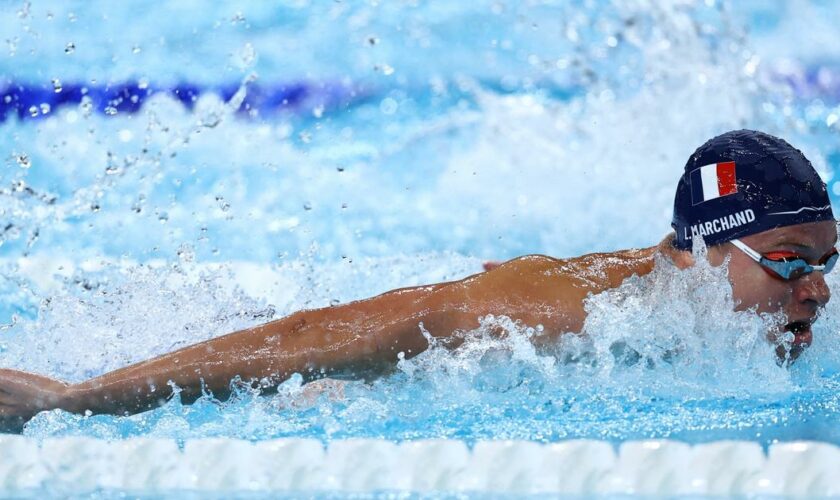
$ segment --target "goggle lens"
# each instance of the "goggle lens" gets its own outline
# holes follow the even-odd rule
[[[786,252],[774,252],[761,257],[760,264],[772,274],[782,279],[789,280],[795,280],[813,272],[819,269],[807,263],[805,259]],[[840,255],[836,249],[832,253],[825,257],[820,265],[823,274],[829,273],[834,267]]]

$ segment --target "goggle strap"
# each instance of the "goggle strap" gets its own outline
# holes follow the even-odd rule
[[[762,258],[760,254],[755,251],[751,248],[744,244],[737,238],[730,240],[731,243],[742,251],[755,261],[760,263]]]

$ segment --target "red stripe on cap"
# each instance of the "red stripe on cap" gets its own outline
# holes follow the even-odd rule
[[[717,163],[717,175],[719,195],[724,196],[732,194],[737,192],[737,186],[735,174],[735,164],[734,160],[729,162],[725,162]]]

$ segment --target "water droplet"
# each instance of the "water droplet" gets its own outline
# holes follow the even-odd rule
[[[95,213],[99,211],[100,211],[101,206],[97,203],[93,203],[90,207],[91,211]]]
[[[138,88],[141,89],[146,89],[149,87],[149,83],[147,79],[140,79],[138,82]]]
[[[378,44],[380,40],[379,39],[378,37],[374,36],[369,36],[367,40],[368,44],[372,46],[374,46]]]
[[[104,110],[105,114],[111,116],[116,115],[118,112],[117,108],[109,105]]]
[[[182,244],[176,252],[179,259],[183,262],[193,262],[195,254],[193,249],[190,245]]]
[[[141,52],[142,48],[137,45],[134,45],[131,50],[133,54],[137,54]]]
[[[23,153],[19,154],[18,153],[15,157],[16,161],[21,167],[22,168],[27,169],[31,167],[31,162],[27,154]]]
[[[241,69],[248,68],[252,66],[257,58],[257,53],[253,45],[249,41],[240,49],[239,54],[239,61]]]
[[[42,114],[47,114],[51,111],[51,107],[50,104],[46,103],[42,103],[40,106],[40,110]]]
[[[0,330],[6,330],[11,328],[15,326],[18,322],[19,318],[17,314],[12,314],[11,318],[11,322],[7,324],[0,324]]]
[[[66,45],[64,50],[66,54],[71,54],[75,52],[76,47],[74,43],[69,41]]]
[[[18,10],[17,15],[20,19],[24,19],[28,17],[29,15],[31,6],[31,2],[26,1],[22,6],[20,10]]]
[[[312,210],[313,206],[312,206],[311,202],[305,202],[303,205],[304,210],[308,211]]]
[[[79,105],[81,109],[84,116],[89,117],[92,113],[94,108],[92,100],[89,96],[83,96]]]
[[[387,64],[381,64],[380,68],[382,72],[385,76],[389,76],[393,74],[395,70],[394,69],[394,68]]]
[[[380,110],[383,114],[390,115],[396,112],[398,106],[397,102],[393,98],[387,97],[381,101],[380,106]]]
[[[308,143],[311,141],[312,137],[311,133],[307,131],[301,131],[299,134],[299,139],[304,143]]]
[[[341,166],[337,167],[336,166],[336,170],[339,172],[343,172],[345,171],[345,167]]]
[[[9,103],[12,101],[12,97],[11,95],[8,95],[4,96],[4,103],[8,104]]]
[[[167,212],[162,212],[158,214],[158,219],[161,224],[165,224],[169,221],[169,216]]]
[[[31,117],[36,117],[38,116],[38,107],[31,105],[28,110]]]
[[[321,118],[323,114],[324,110],[324,106],[323,105],[319,105],[314,108],[312,113],[315,118]]]
[[[336,306],[340,304],[340,300],[334,298],[330,300],[330,306]]]
[[[216,196],[215,200],[219,203],[219,207],[223,212],[227,212],[230,209],[231,205],[221,196]]]
[[[62,90],[62,84],[60,80],[56,78],[55,78],[51,80],[53,87],[55,93],[60,93]]]
[[[341,206],[342,209],[346,209],[348,206],[349,205],[345,202],[346,203],[342,203]]]

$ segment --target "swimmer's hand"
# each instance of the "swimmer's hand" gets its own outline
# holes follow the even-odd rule
[[[26,421],[41,411],[59,408],[65,408],[70,385],[47,377],[26,372],[8,369],[0,369],[0,430],[19,432]]]

